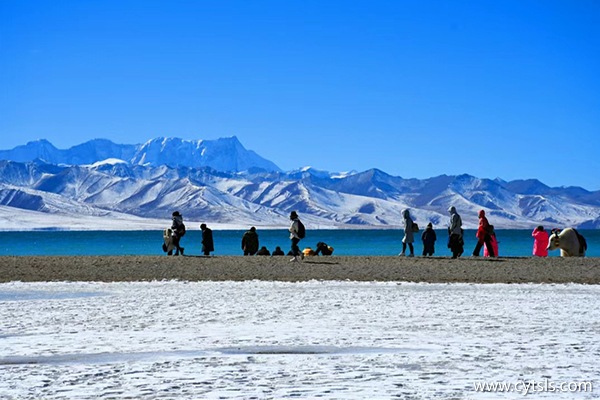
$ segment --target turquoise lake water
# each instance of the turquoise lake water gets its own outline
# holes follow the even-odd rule
[[[0,255],[163,255],[162,247],[162,231],[31,231],[27,232],[0,232]],[[397,255],[402,248],[401,240],[403,232],[396,230],[309,230],[305,239],[301,241],[300,248],[310,247],[314,249],[317,242],[323,241],[335,248],[334,255]],[[533,241],[530,230],[496,230],[500,256],[531,256]],[[215,245],[214,255],[242,255],[241,244],[242,230],[213,230]],[[287,230],[259,230],[260,245],[265,246],[271,251],[278,245],[287,253],[290,247]],[[182,242],[186,255],[199,255],[201,248],[201,231],[188,231]],[[588,244],[587,256],[600,258],[600,230],[579,230],[585,236]],[[438,239],[435,256],[447,256],[451,255],[446,246],[447,236],[445,230],[437,230]],[[470,255],[476,243],[475,230],[465,230],[465,255]],[[415,254],[420,255],[422,251],[422,243],[418,240],[415,244]],[[560,256],[559,251],[552,251],[549,256]]]

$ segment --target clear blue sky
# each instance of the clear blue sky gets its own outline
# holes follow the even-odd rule
[[[308,165],[329,171],[364,170],[375,167],[404,178],[424,178],[445,174],[469,173],[478,177],[506,179],[537,178],[551,186],[580,186],[592,190],[600,189],[600,4],[597,0],[395,1],[200,1],[82,1],[0,1],[0,148],[6,149],[45,137],[61,149],[95,138],[106,138],[118,143],[141,143],[159,135],[202,140],[236,135],[245,146],[288,170]]]

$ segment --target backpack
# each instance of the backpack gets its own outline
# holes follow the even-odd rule
[[[183,237],[184,236],[186,232],[186,228],[184,224],[182,223],[177,229],[177,234],[179,237]]]
[[[306,231],[305,228],[304,224],[298,219],[298,227],[297,236],[301,239],[305,238]]]
[[[419,232],[419,228],[418,224],[413,222],[412,227],[412,232],[417,233]]]

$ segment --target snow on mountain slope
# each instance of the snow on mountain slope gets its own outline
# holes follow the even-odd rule
[[[579,223],[578,227],[582,229],[600,229],[600,217],[598,217],[593,219]]]
[[[117,165],[120,164],[127,164],[127,162],[123,160],[115,158],[107,158],[109,159],[101,160],[89,165],[88,166],[92,168],[99,168],[107,165],[112,167]]]
[[[410,207],[413,218],[423,227],[430,221],[438,228],[444,228],[448,221],[448,208],[454,205],[460,212],[466,229],[477,227],[477,212],[483,208],[496,228],[530,228],[537,225],[600,227],[600,192],[590,192],[580,188],[550,188],[535,180],[507,182],[497,179],[481,179],[468,175],[449,176],[445,175],[422,180],[397,177],[376,169],[340,174],[322,171],[309,167],[283,173],[273,164],[248,151],[234,137],[213,141],[191,141],[163,138],[151,140],[143,145],[125,147],[101,140],[92,141],[68,150],[58,150],[46,141],[33,142],[7,152],[14,157],[37,156],[37,160],[28,162],[0,161],[0,206],[5,214],[14,209],[13,222],[21,213],[29,226],[34,225],[32,215],[39,216],[39,227],[47,227],[46,221],[58,221],[56,215],[64,216],[65,226],[73,226],[70,218],[95,219],[98,227],[116,225],[99,221],[105,218],[114,218],[143,226],[156,226],[154,222],[146,224],[142,221],[169,221],[172,210],[179,210],[190,220],[238,227],[259,226],[286,227],[289,223],[288,215],[291,210],[298,210],[304,222],[317,227],[402,227],[401,211]],[[81,165],[64,165],[66,161],[79,160]],[[54,159],[57,164],[42,161],[40,155],[46,160]]]
[[[230,138],[223,138],[211,141],[207,140],[199,140],[193,141],[174,138],[159,138],[148,141],[140,147],[131,162],[135,164],[146,165],[156,165],[183,166],[195,168],[209,166],[220,171],[244,171],[250,168],[258,168],[270,171],[280,171],[274,163],[264,159],[254,152],[245,149],[235,136]]]

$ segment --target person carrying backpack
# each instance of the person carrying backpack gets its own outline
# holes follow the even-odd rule
[[[407,244],[410,252],[408,257],[414,257],[414,244],[413,246],[415,229],[414,225],[416,225],[410,215],[409,209],[402,210],[402,214],[404,221],[404,236],[402,240],[402,250],[399,256],[404,256],[406,251]]]
[[[297,262],[299,256],[302,260],[304,257],[299,248],[298,244],[305,236],[305,228],[303,224],[298,217],[296,211],[292,211],[290,214],[290,219],[292,222],[289,229],[291,242],[291,251],[293,258],[289,261]]]
[[[178,254],[184,255],[184,248],[180,246],[180,240],[185,234],[186,230],[185,226],[183,222],[183,218],[179,211],[172,212],[172,224],[171,228],[172,232],[172,243],[176,250],[175,255],[176,256],[180,255]],[[171,255],[171,251],[167,254]]]

